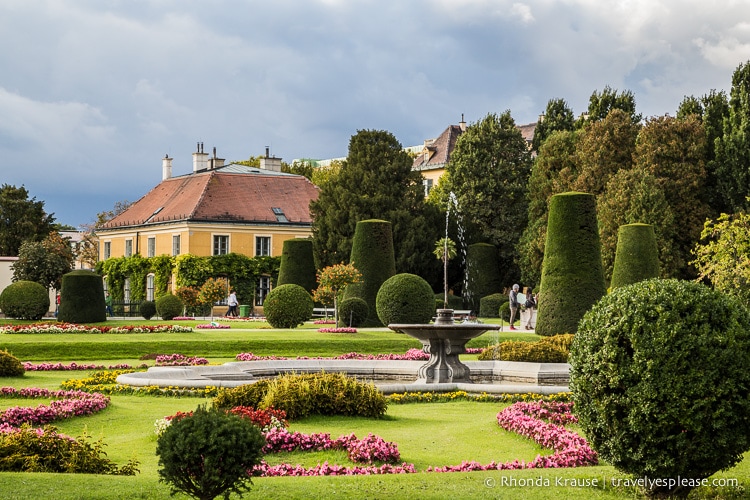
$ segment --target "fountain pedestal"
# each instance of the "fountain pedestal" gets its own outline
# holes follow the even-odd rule
[[[430,355],[430,359],[418,371],[418,382],[430,384],[437,383],[471,383],[470,374],[470,368],[459,361],[459,355],[466,352],[465,346],[467,342],[489,330],[500,330],[500,325],[487,325],[475,323],[465,323],[455,324],[452,309],[439,309],[434,324],[388,324],[389,329],[402,332],[420,340],[423,345],[423,351]]]

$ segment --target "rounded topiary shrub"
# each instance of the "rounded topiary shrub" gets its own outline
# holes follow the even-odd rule
[[[306,291],[311,292],[317,288],[316,269],[314,259],[312,239],[293,238],[284,241],[280,263],[279,272],[277,280],[277,286],[285,284],[296,284],[302,286]]]
[[[299,285],[291,284],[278,286],[272,290],[265,299],[263,305],[264,314],[269,324],[274,328],[294,328],[308,320],[312,317],[314,305],[311,294]]]
[[[606,292],[602,264],[595,198],[592,194],[573,192],[554,195],[550,201],[547,234],[543,260],[536,329],[537,334],[547,336],[575,332],[581,318]]]
[[[365,322],[369,314],[369,308],[365,300],[358,297],[352,297],[345,299],[338,305],[339,309],[338,314],[340,326],[358,327]]]
[[[22,362],[6,350],[0,350],[0,377],[20,377],[24,375],[25,369]]]
[[[647,279],[659,277],[660,269],[655,233],[652,225],[639,223],[620,226],[618,232],[618,239],[610,288],[621,287]]]
[[[377,314],[381,322],[385,325],[393,323],[402,324],[416,324],[429,323],[435,314],[435,304],[434,293],[427,281],[417,275],[406,273],[394,275],[384,282],[377,294],[376,301]]]
[[[493,346],[486,348],[477,359],[484,360],[494,360],[545,363],[566,363],[568,360],[569,352],[553,344],[547,343],[540,341],[535,342],[519,341],[505,341]]]
[[[750,445],[750,313],[739,301],[694,282],[652,279],[616,289],[593,307],[583,318],[573,339],[570,358],[570,385],[580,425],[600,457],[621,471],[638,477],[703,479],[739,463]],[[687,493],[683,491],[660,488],[648,492],[653,495]]]
[[[201,405],[190,415],[174,419],[157,440],[156,453],[159,457],[159,479],[169,484],[173,493],[181,492],[198,499],[212,499],[225,494],[228,499],[230,491],[239,494],[249,490],[252,483],[248,470],[262,461],[265,440],[260,430],[248,419],[217,409],[207,409]]]
[[[87,270],[75,270],[62,276],[62,288],[60,292],[60,303],[58,315],[58,320],[62,322],[77,323],[93,323],[106,321],[106,307],[102,276]]]
[[[350,261],[362,275],[362,280],[358,283],[347,286],[343,298],[358,297],[364,299],[368,306],[368,317],[364,326],[383,326],[377,314],[376,298],[382,284],[388,279],[396,274],[394,248],[391,223],[384,220],[364,220],[357,222],[352,242]]]
[[[17,281],[7,286],[0,294],[0,309],[7,317],[19,319],[39,320],[49,311],[50,305],[49,292],[44,286],[36,282],[30,281]]]
[[[496,318],[500,317],[500,308],[503,303],[508,303],[508,297],[501,293],[495,293],[481,298],[480,300],[479,317],[488,318]]]
[[[182,315],[184,307],[181,299],[175,295],[168,294],[158,297],[155,302],[157,316],[164,320],[171,320],[174,318]]]
[[[139,307],[139,311],[141,315],[144,319],[149,320],[156,314],[156,305],[154,301],[144,300],[146,301],[142,301]]]
[[[498,249],[493,245],[486,243],[475,243],[468,246],[466,258],[467,266],[467,290],[462,294],[466,297],[470,297],[470,303],[466,306],[473,311],[479,311],[481,307],[481,298],[503,290]]]

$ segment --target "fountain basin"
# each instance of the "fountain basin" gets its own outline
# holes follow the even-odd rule
[[[220,365],[173,367],[150,367],[148,371],[123,374],[117,377],[117,382],[124,385],[193,388],[218,387],[230,388],[254,383],[262,379],[271,378],[288,373],[343,373],[364,381],[372,381],[384,394],[422,391],[446,392],[460,390],[476,393],[532,393],[549,394],[568,391],[569,365],[565,363],[536,363],[501,361],[467,361],[466,365],[470,368],[470,382],[430,383],[421,382],[417,376],[423,361],[379,360],[342,360],[320,359],[316,360],[271,360],[231,362]]]

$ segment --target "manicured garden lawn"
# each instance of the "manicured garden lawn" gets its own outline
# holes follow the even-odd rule
[[[403,352],[420,344],[408,337],[382,329],[367,329],[355,334],[323,334],[310,327],[302,330],[243,329],[234,327],[230,330],[169,334],[122,334],[0,335],[0,349],[6,348],[23,361],[75,361],[106,365],[124,363],[136,366],[141,355],[152,353],[205,356],[214,364],[232,360],[239,352],[287,356],[331,356],[351,352],[374,353]],[[244,498],[335,498],[442,499],[446,498],[615,499],[636,498],[633,488],[611,487],[612,478],[625,479],[611,467],[602,465],[593,467],[480,472],[426,473],[395,475],[255,478],[253,491]],[[459,465],[463,461],[474,460],[483,464],[521,459],[529,462],[538,454],[551,453],[531,441],[498,427],[495,416],[506,404],[459,401],[441,403],[390,404],[385,419],[316,416],[292,422],[290,429],[306,433],[327,432],[333,437],[354,432],[360,438],[371,432],[397,444],[403,461],[414,464],[420,472],[431,466]],[[133,457],[140,461],[140,474],[133,477],[23,473],[0,473],[0,499],[187,498],[181,495],[170,497],[168,487],[158,482],[154,421],[176,412],[191,410],[210,399],[112,395],[110,407],[97,414],[55,422],[60,431],[75,436],[85,433],[106,443],[108,457],[121,465]],[[0,386],[59,388],[62,380],[87,377],[88,371],[27,372],[23,378],[0,379]],[[352,466],[342,451],[306,453],[297,452],[267,456],[268,463],[291,462],[310,466],[326,461]],[[750,488],[750,460],[746,459],[740,465],[718,476],[739,479],[746,488]],[[690,498],[745,498],[743,494],[728,496],[735,490],[703,491]],[[0,410],[13,406],[34,406],[44,401],[0,398]],[[537,340],[534,334],[502,332],[501,339]],[[488,334],[473,341],[473,346],[486,345],[491,339]],[[599,487],[578,486],[581,482],[599,482]]]

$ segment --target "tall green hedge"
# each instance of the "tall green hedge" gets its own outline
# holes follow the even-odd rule
[[[464,291],[463,295],[471,301],[467,305],[475,314],[480,310],[481,304],[481,298],[496,293],[502,292],[503,288],[498,251],[495,246],[487,243],[476,243],[468,246],[467,255],[468,291]]]
[[[352,244],[350,261],[362,274],[362,282],[346,287],[344,298],[359,297],[367,302],[369,310],[369,316],[363,326],[383,326],[377,314],[376,300],[377,294],[382,284],[389,278],[396,275],[394,251],[391,223],[383,220],[371,219],[357,222]]]
[[[543,261],[536,330],[538,334],[547,336],[575,332],[581,318],[606,292],[602,265],[600,244],[597,221],[595,197],[591,194],[576,192],[569,192],[555,195],[551,198],[549,210],[547,236]]]
[[[311,292],[317,288],[316,277],[316,270],[314,261],[313,246],[312,239],[293,238],[284,241],[282,252],[277,285],[290,284],[296,284],[302,286],[306,291]]]
[[[655,233],[652,225],[636,223],[620,226],[618,232],[618,238],[611,284],[612,289],[641,281],[647,279],[659,277],[660,268]]]
[[[77,323],[93,323],[106,321],[106,308],[102,276],[91,271],[85,270],[78,270],[65,274],[62,278],[62,285],[58,320],[62,322]]]

